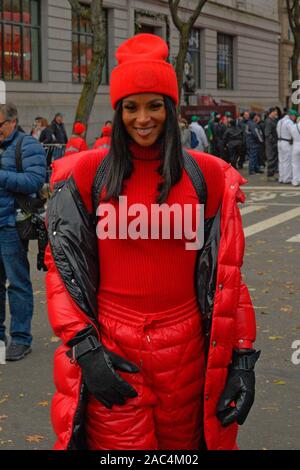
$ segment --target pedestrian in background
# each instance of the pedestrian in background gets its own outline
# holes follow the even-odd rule
[[[247,152],[249,160],[249,176],[254,175],[258,173],[264,173],[259,167],[259,155],[261,151],[261,147],[264,143],[263,135],[260,127],[259,126],[260,119],[259,115],[255,112],[250,112],[250,118],[247,124],[246,129],[246,140]]]
[[[56,140],[56,143],[61,144],[66,144],[68,140],[68,138],[63,120],[63,114],[61,113],[57,113],[54,118],[51,124],[51,128]]]
[[[42,129],[41,128],[41,121],[43,118],[39,116],[37,116],[34,120],[34,122],[31,129],[30,134],[33,137],[38,140],[39,140]]]
[[[56,140],[51,127],[50,126],[46,118],[40,118],[39,124],[41,131],[40,137],[39,138],[39,142],[43,144],[51,144],[55,143],[55,139]]]
[[[265,141],[265,149],[267,168],[267,176],[269,179],[269,181],[277,181],[276,174],[278,171],[278,138],[277,131],[278,113],[277,108],[273,107],[269,109],[267,118],[266,118],[264,127]]]
[[[189,126],[189,129],[191,133],[191,148],[202,152],[207,151],[209,146],[206,134],[203,128],[199,123],[199,118],[196,116],[192,116],[191,123]]]
[[[292,162],[293,140],[293,132],[295,124],[298,114],[296,110],[290,109],[285,117],[280,120],[277,125],[278,145],[279,174],[279,182],[281,183],[288,184],[292,182]]]
[[[225,161],[227,161],[227,155],[225,150],[224,141],[224,135],[227,129],[227,124],[228,120],[227,116],[217,115],[217,123],[215,127],[215,132],[216,150],[216,154]]]
[[[293,146],[292,153],[292,185],[295,186],[300,186],[300,122],[298,119],[298,121],[293,128],[292,131]]]
[[[181,142],[183,147],[186,148],[191,148],[191,132],[189,128],[189,125],[187,120],[183,118],[182,118],[177,122],[179,122],[179,126],[181,135]]]
[[[107,121],[102,129],[101,136],[95,142],[93,148],[96,149],[110,148],[111,143],[112,125],[111,121]]]
[[[250,118],[250,114],[249,111],[245,111],[241,113],[240,118],[237,126],[243,130],[243,147],[241,156],[239,159],[237,164],[239,169],[243,169],[244,164],[248,158],[247,154],[246,137],[246,131],[248,122]]]
[[[244,132],[241,128],[236,125],[236,120],[232,119],[229,122],[229,126],[224,135],[224,147],[227,153],[229,163],[235,168],[237,168],[237,162],[241,155],[243,148],[243,144]]]
[[[46,170],[46,161],[44,149],[36,139],[19,131],[18,126],[18,114],[16,106],[12,103],[0,106],[0,148],[1,158],[0,181],[0,340],[7,342],[5,323],[6,311],[6,294],[8,294],[9,307],[11,316],[10,331],[11,341],[6,353],[6,361],[16,361],[21,359],[31,352],[32,337],[31,332],[31,323],[33,312],[33,294],[29,268],[29,263],[27,258],[28,242],[22,242],[16,227],[16,211],[17,205],[15,193],[30,195],[39,191],[45,182]],[[22,138],[21,156],[23,172],[17,172],[16,163],[16,146]]]
[[[85,125],[80,122],[76,122],[74,125],[73,129],[73,133],[69,140],[68,140],[65,151],[65,156],[69,156],[89,149],[88,148],[84,135],[85,136],[86,129]]]

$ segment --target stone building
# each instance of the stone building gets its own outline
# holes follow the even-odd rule
[[[291,97],[294,90],[292,88],[292,67],[291,58],[293,53],[294,43],[293,34],[290,28],[289,23],[287,10],[286,5],[286,0],[279,0],[279,17],[281,29],[280,54],[280,65],[279,69],[280,85],[280,100],[284,107],[291,107]],[[299,79],[300,77],[300,63],[299,65]]]
[[[72,11],[68,0],[0,0],[0,78],[6,83],[7,99],[16,102],[20,110],[22,126],[28,130],[34,117],[41,114],[51,120],[55,112],[64,111],[67,127],[70,132],[88,63],[91,57],[92,36],[87,23],[79,19]],[[215,99],[233,101],[240,109],[251,108],[262,110],[272,105],[280,104],[279,87],[279,60],[280,30],[278,4],[276,0],[215,0],[207,2],[192,32],[185,71],[191,74],[194,81],[190,104],[197,99],[197,95],[212,95]],[[89,142],[93,141],[104,121],[112,117],[109,98],[109,75],[115,64],[114,51],[122,41],[138,32],[148,32],[160,35],[168,41],[170,48],[170,60],[174,62],[178,49],[178,32],[172,22],[167,0],[104,0],[107,18],[108,52],[106,68],[90,121],[89,132]],[[180,0],[182,18],[188,17],[196,4],[196,0]]]

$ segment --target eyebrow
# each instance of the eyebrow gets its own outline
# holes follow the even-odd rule
[[[157,98],[153,99],[145,103],[146,104],[150,104],[154,102],[160,101],[162,102],[164,101],[163,98]],[[123,104],[139,104],[137,103],[136,102],[132,100],[128,100],[124,99],[123,102]]]

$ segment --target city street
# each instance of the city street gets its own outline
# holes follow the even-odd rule
[[[247,197],[247,201],[241,210],[246,236],[246,253],[244,261],[243,273],[256,310],[258,333],[256,347],[262,350],[261,358],[257,366],[257,389],[256,402],[246,423],[241,429],[239,443],[241,449],[300,449],[300,365],[292,364],[293,342],[300,339],[300,286],[299,277],[300,255],[300,187],[296,188],[275,183],[268,183],[263,175],[252,176],[248,185],[244,187]],[[36,247],[34,242],[31,247],[32,274],[35,296],[35,311],[33,323],[33,353],[21,361],[0,366],[0,449],[51,449],[55,439],[50,422],[50,405],[54,387],[52,381],[52,360],[54,351],[59,344],[48,323],[44,287],[44,273],[37,272],[35,266]],[[247,178],[247,172],[243,169],[243,173]]]

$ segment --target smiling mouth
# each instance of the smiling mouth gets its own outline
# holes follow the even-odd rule
[[[135,130],[139,136],[146,137],[150,135],[155,127],[154,126],[150,128],[134,128]]]

